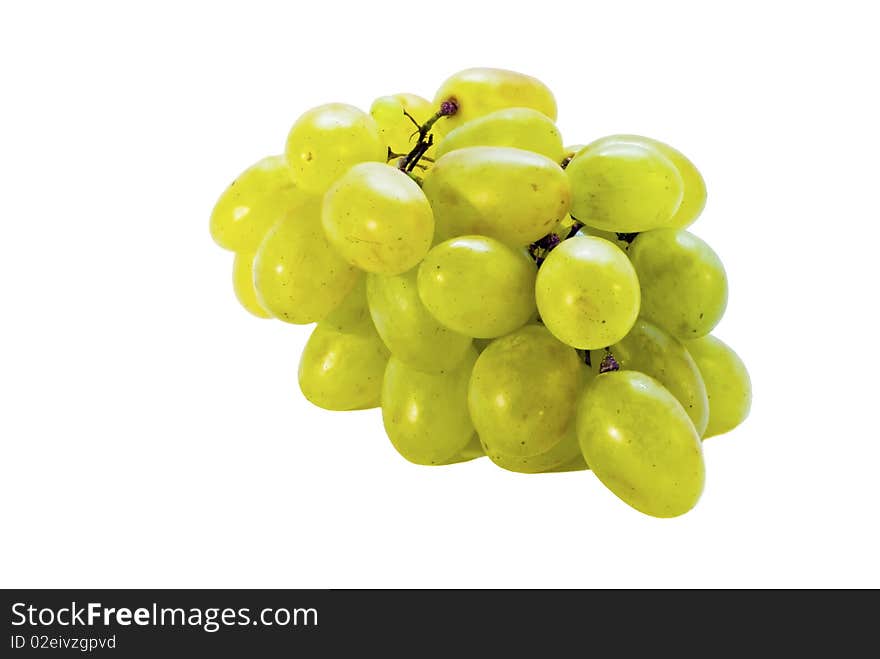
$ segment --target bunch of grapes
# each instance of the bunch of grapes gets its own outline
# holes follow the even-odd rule
[[[556,103],[548,87],[532,77],[510,71],[482,68],[463,71],[444,81],[432,102],[412,94],[382,96],[367,113],[346,104],[327,104],[308,111],[291,128],[283,155],[268,157],[244,171],[222,195],[210,216],[213,240],[235,253],[234,287],[241,304],[254,315],[298,324],[317,323],[299,363],[299,384],[307,400],[330,411],[381,407],[386,434],[401,456],[419,465],[445,465],[485,456],[504,469],[527,474],[591,469],[616,496],[643,513],[660,517],[678,516],[695,506],[705,483],[701,440],[733,429],[748,415],[751,397],[750,377],[735,351],[709,333],[721,319],[727,303],[727,276],[717,254],[687,229],[706,205],[703,177],[685,156],[665,143],[635,135],[612,135],[583,146],[565,147],[556,125]]]

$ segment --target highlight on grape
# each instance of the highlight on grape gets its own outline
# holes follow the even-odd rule
[[[557,108],[552,92],[536,78],[502,69],[476,68],[459,72],[442,83],[432,102],[410,92],[380,96],[368,112],[336,102],[308,110],[292,125],[283,154],[268,156],[242,172],[219,198],[210,217],[210,233],[218,245],[234,253],[233,287],[240,304],[254,316],[299,324],[317,323],[299,361],[298,381],[305,398],[324,409],[344,411],[380,407],[387,436],[401,456],[418,465],[445,465],[483,457],[512,472],[537,473],[591,470],[618,498],[647,515],[672,518],[693,509],[703,490],[705,471],[701,440],[735,429],[750,413],[751,386],[747,369],[733,349],[711,334],[727,309],[727,272],[711,247],[688,230],[706,206],[706,184],[691,160],[659,140],[630,134],[607,135],[584,145],[566,146],[555,123]]]

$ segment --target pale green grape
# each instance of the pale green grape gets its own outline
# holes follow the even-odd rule
[[[696,363],[683,344],[659,327],[641,317],[626,336],[610,348],[621,369],[638,371],[656,379],[678,399],[693,422],[698,434],[702,435],[709,420],[709,403],[704,382]],[[601,351],[594,351],[591,355],[592,368],[596,373],[604,355]]]
[[[423,371],[434,372],[451,369],[461,362],[471,345],[471,338],[453,331],[440,324],[421,302],[417,282],[418,268],[396,276],[367,275],[367,295],[369,302],[369,311],[379,334],[393,355],[408,366]]]
[[[483,452],[474,450],[474,427],[468,416],[467,407],[468,381],[478,353],[470,347],[461,362],[452,370],[438,373],[427,373],[413,369],[394,357],[390,359],[384,377],[382,392],[382,416],[387,435],[398,452],[406,459],[417,464],[428,465],[447,464],[477,457]]]
[[[408,93],[402,93],[379,97],[373,103],[369,113],[376,123],[383,143],[395,153],[402,154],[408,153],[415,145],[416,136],[412,135],[419,129],[404,113],[408,113],[419,125],[423,124],[434,114],[435,110],[429,101],[417,95]],[[429,157],[433,155],[434,146],[425,153]]]
[[[345,260],[363,270],[374,273],[393,275],[407,271],[420,262],[430,248],[434,233],[434,220],[430,204],[418,184],[400,170],[382,163],[366,162],[355,165],[333,184],[323,199],[322,222],[328,240]]]
[[[489,236],[513,246],[524,246],[546,235],[568,213],[571,197],[569,182],[557,163],[537,153],[505,147],[486,147],[478,146],[451,151],[439,159],[425,177],[423,189],[434,211],[438,239],[477,234]]]
[[[667,144],[651,138],[637,135],[613,135],[601,139],[601,143],[632,143],[652,146],[668,158],[678,170],[683,182],[683,196],[678,209],[670,220],[668,226],[672,228],[685,228],[691,224],[699,217],[706,203],[707,195],[705,182],[699,171],[689,159],[676,149]]]
[[[484,236],[462,236],[442,243],[432,248],[419,267],[417,282],[420,299],[430,313],[443,325],[459,333],[476,338],[492,338],[506,334],[526,324],[535,314],[534,292],[536,271],[535,265],[523,250],[515,250],[491,238]]]
[[[606,142],[599,140],[578,151],[565,170],[571,183],[572,199],[571,214],[584,224],[600,229],[618,232],[637,232],[669,226],[682,201],[684,184],[676,166],[656,148],[649,145],[626,142]]]
[[[614,344],[628,333],[638,317],[640,302],[639,282],[628,258],[618,247],[601,238],[576,236],[564,241],[551,252],[539,269],[536,285],[537,306],[542,321],[555,336],[568,345],[582,349],[596,349]]]
[[[312,196],[302,207],[289,214],[277,223],[264,239],[256,253],[254,263],[254,282],[260,304],[275,317],[290,323],[305,324],[321,320],[341,302],[357,283],[361,273],[338,255],[326,239],[320,220],[320,197]]]
[[[292,170],[295,183],[311,193],[320,194],[353,165],[367,161],[386,162],[387,151],[376,124],[370,116],[355,107],[339,103],[331,103],[314,108],[303,114],[292,127],[287,139],[286,158]]]
[[[435,95],[434,104],[437,108],[445,101],[454,100],[459,108],[455,115],[441,119],[436,126],[436,131],[443,136],[453,129],[469,121],[497,110],[512,107],[528,107],[541,112],[555,122],[557,115],[557,107],[552,92],[542,82],[528,75],[507,70],[492,68],[473,68],[458,72],[444,82]]]
[[[499,450],[483,441],[482,448],[485,453],[493,463],[502,468],[513,472],[530,474],[550,472],[582,470],[587,468],[580,449],[574,424],[574,418],[575,402],[570,400],[569,405],[572,422],[569,430],[548,449],[541,453],[529,456],[511,455]]]
[[[305,346],[299,363],[298,378],[300,387],[305,397],[314,404],[325,409],[341,411],[377,407],[380,403],[383,376],[389,357],[389,353],[368,316],[363,320],[343,329],[332,324],[318,323]]]
[[[681,404],[657,380],[636,371],[620,370],[599,375],[587,386],[578,406],[577,419],[577,432],[584,458],[598,478],[623,501],[643,513],[657,517],[675,517],[693,508],[703,490],[705,471],[700,438]]]
[[[703,435],[703,439],[725,433],[737,427],[748,416],[751,405],[752,391],[750,378],[745,366],[735,351],[715,336],[708,335],[699,339],[686,342],[686,347],[696,363],[702,375],[708,395],[709,411],[708,425]]]
[[[471,418],[489,456],[496,462],[495,454],[510,457],[524,457],[544,454],[554,448],[573,427],[575,404],[584,380],[585,369],[576,352],[556,339],[546,328],[540,325],[529,325],[494,341],[480,355],[473,370],[467,401]],[[555,454],[555,464],[540,464],[537,472],[572,459],[577,450]]]
[[[226,249],[237,252],[253,253],[272,226],[282,217],[294,210],[306,200],[307,195],[294,185],[290,168],[283,156],[272,156],[259,161],[239,175],[222,194],[213,208],[210,219],[210,232],[216,243]]]
[[[728,291],[726,273],[719,257],[705,242],[685,230],[673,229],[662,229],[639,234],[630,247],[629,256],[641,283],[642,315],[683,341],[707,335],[722,318],[727,305]]]
[[[536,152],[560,164],[563,158],[563,149],[561,136],[553,121],[544,114],[534,109],[517,107],[499,110],[477,118],[462,125],[448,133],[437,149],[437,157],[457,149],[475,146],[490,146],[511,147]]]
[[[235,255],[233,267],[233,286],[236,297],[242,306],[253,315],[262,318],[271,318],[271,314],[261,305],[257,297],[253,281],[253,268],[254,254],[239,253]]]

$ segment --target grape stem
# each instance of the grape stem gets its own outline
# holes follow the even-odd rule
[[[572,224],[564,238],[555,233],[548,234],[531,244],[528,249],[529,254],[535,261],[538,267],[542,265],[551,251],[563,241],[573,237],[584,225],[575,218],[571,216]]]
[[[456,98],[449,98],[441,103],[440,109],[423,124],[419,125],[415,119],[404,109],[404,114],[419,128],[412,136],[418,135],[418,139],[412,150],[407,154],[403,156],[397,167],[402,171],[411,174],[430,147],[433,146],[433,134],[429,132],[440,118],[455,115],[459,108]],[[424,158],[431,163],[430,159]],[[389,158],[391,153],[389,149]]]
[[[620,366],[610,350],[607,346],[605,349],[605,355],[599,366],[599,374],[616,371],[620,370]]]

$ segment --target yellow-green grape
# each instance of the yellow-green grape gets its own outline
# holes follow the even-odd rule
[[[427,373],[413,369],[394,357],[390,359],[384,377],[382,392],[382,414],[386,433],[397,451],[410,462],[423,465],[442,465],[477,457],[483,453],[473,449],[474,427],[468,416],[467,407],[468,380],[478,353],[471,347],[460,363],[453,370],[437,373]]]
[[[703,439],[725,433],[737,427],[749,415],[752,395],[750,378],[745,365],[733,349],[714,336],[710,335],[685,343],[686,347],[698,366],[703,378],[708,396],[709,410],[708,424],[703,435]]]
[[[536,271],[535,265],[523,250],[515,250],[487,236],[461,236],[444,242],[432,248],[419,267],[417,282],[420,299],[429,312],[443,325],[459,333],[476,338],[493,338],[514,331],[529,321],[535,312],[534,292]]]
[[[705,182],[699,171],[689,159],[676,149],[669,145],[651,138],[637,135],[613,135],[601,139],[603,143],[625,142],[648,145],[654,147],[669,159],[677,169],[683,181],[683,196],[678,209],[669,222],[668,226],[675,228],[685,228],[694,222],[699,216],[705,206],[707,195]]]
[[[494,111],[511,107],[528,107],[541,112],[555,122],[557,115],[557,107],[553,94],[542,82],[528,75],[507,70],[492,68],[473,68],[458,72],[444,82],[435,95],[434,104],[437,108],[445,101],[454,100],[458,109],[453,116],[442,118],[434,128],[441,136],[467,122]]]
[[[389,352],[376,332],[371,320],[367,318],[343,329],[331,324],[319,323],[313,331],[302,353],[298,371],[298,381],[304,396],[315,405],[328,410],[342,411],[377,407],[380,403],[383,376],[389,357]]]
[[[237,252],[253,253],[275,222],[302,203],[307,195],[294,185],[290,168],[283,156],[272,156],[259,161],[243,172],[233,181],[216,202],[210,217],[210,232],[216,243],[226,249]]]
[[[415,145],[417,126],[404,113],[408,113],[419,125],[423,124],[434,114],[435,110],[429,101],[417,95],[409,93],[401,93],[377,98],[373,103],[370,110],[370,114],[378,127],[383,144],[395,153],[402,154],[408,153]],[[434,146],[425,153],[429,157],[433,155]]]
[[[242,306],[253,315],[260,318],[271,318],[271,314],[260,304],[255,291],[253,277],[254,254],[239,253],[235,255],[233,267],[233,286],[236,297]]]
[[[480,147],[457,149],[439,158],[424,179],[423,189],[433,208],[438,239],[477,234],[489,236],[513,246],[524,246],[546,235],[568,212],[571,199],[570,187],[564,172],[557,163],[537,153],[506,147]]]
[[[658,382],[644,373],[622,370],[599,375],[587,386],[578,405],[577,432],[584,458],[598,478],[619,498],[637,510],[654,517],[675,517],[693,508],[703,491],[705,472],[700,438],[684,409],[675,397]]]
[[[285,153],[296,183],[311,193],[320,194],[353,165],[367,161],[386,162],[387,150],[380,136],[378,127],[370,116],[354,106],[338,103],[331,103],[311,109],[301,116],[293,126],[288,136]]]
[[[641,284],[642,314],[679,339],[688,340],[698,338],[709,333],[721,319],[726,308],[728,296],[727,278],[722,262],[714,251],[702,240],[687,231],[678,229],[663,229],[638,234],[630,247],[629,256]]]
[[[563,242],[551,251],[538,272],[536,287],[537,306],[543,323],[562,342],[579,349],[596,349],[614,344],[628,333],[638,317],[640,305],[639,283],[632,265],[621,249],[601,238],[575,236]]]
[[[414,268],[408,272],[395,276],[367,275],[367,297],[369,301],[369,311],[379,334],[393,355],[410,368],[430,372],[449,370],[458,365],[470,349],[472,339],[440,324],[421,302],[417,282],[418,269]]]
[[[576,235],[581,237],[590,236],[601,238],[606,240],[614,244],[626,253],[627,253],[630,245],[630,242],[620,238],[617,233],[613,232],[600,230],[585,226],[583,226],[577,231]]]
[[[328,240],[346,261],[367,272],[392,275],[407,271],[419,263],[430,248],[434,233],[434,220],[431,206],[418,184],[403,172],[383,163],[367,162],[355,165],[333,184],[323,199],[322,222]]]
[[[257,251],[254,262],[254,282],[260,304],[275,317],[290,323],[305,324],[321,320],[341,302],[357,283],[362,273],[341,258],[327,241],[320,219],[320,197],[312,196],[303,206],[280,220],[267,235]]]
[[[696,363],[683,344],[659,327],[641,317],[626,336],[611,347],[611,352],[621,369],[639,371],[656,379],[678,399],[693,422],[698,434],[702,435],[709,420],[709,403],[704,382]],[[602,351],[594,351],[591,355],[592,370],[597,372],[604,355]]]
[[[684,184],[677,168],[663,153],[650,145],[625,142],[606,142],[598,140],[578,152],[565,169],[571,184],[572,196],[572,215],[584,224],[599,229],[618,232],[638,232],[669,226],[681,203]]]
[[[573,419],[574,415],[575,403],[569,401],[570,414],[572,421],[570,429],[547,450],[539,454],[527,456],[511,455],[503,452],[483,441],[482,446],[484,452],[495,465],[512,472],[531,474],[561,471],[569,471],[587,469],[586,464],[582,456],[576,433]]]
[[[562,138],[553,121],[544,114],[534,109],[517,107],[499,110],[470,121],[449,132],[437,149],[437,157],[457,149],[474,146],[497,146],[518,148],[538,153],[547,157],[557,163],[561,163],[563,156]]]
[[[573,427],[575,403],[584,380],[584,366],[575,351],[555,338],[546,328],[540,325],[529,325],[494,341],[482,352],[474,367],[468,395],[468,405],[474,425],[491,458],[496,452],[504,456],[517,457],[536,456],[552,450]],[[557,456],[556,464],[570,460],[577,452]],[[547,464],[537,471],[557,465]]]
[[[370,320],[370,313],[368,305],[366,290],[366,276],[360,276],[355,285],[338,306],[333,309],[321,322],[324,325],[343,331],[366,322]]]

